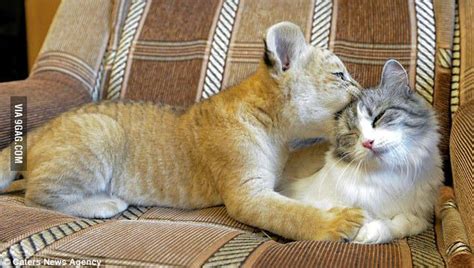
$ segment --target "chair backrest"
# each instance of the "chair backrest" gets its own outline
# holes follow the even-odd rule
[[[263,52],[262,34],[270,25],[284,20],[291,21],[301,26],[310,44],[329,48],[339,55],[355,78],[365,87],[378,83],[383,64],[389,58],[396,58],[407,68],[412,85],[437,109],[444,137],[441,148],[447,154],[450,120],[450,106],[456,104],[451,99],[451,83],[454,78],[451,74],[453,42],[455,19],[455,1],[416,1],[396,0],[392,1],[348,0],[333,1],[323,0],[308,1],[304,0],[265,0],[261,1],[245,0],[173,0],[155,1],[135,0],[123,10],[125,18],[121,25],[121,36],[115,47],[109,47],[115,56],[109,83],[103,96],[108,99],[120,98],[153,100],[180,105],[188,105],[213,95],[225,88],[236,83],[255,70]]]
[[[45,65],[55,63],[54,70],[63,69],[82,80],[95,99],[119,99],[148,100],[184,106],[209,97],[236,83],[254,71],[263,53],[262,37],[266,28],[273,24],[284,20],[291,21],[301,26],[308,41],[313,45],[331,49],[343,60],[354,77],[364,86],[371,86],[378,83],[383,64],[389,57],[399,60],[409,72],[411,84],[438,112],[443,139],[440,147],[447,162],[451,116],[470,94],[458,92],[464,76],[469,83],[469,74],[463,75],[460,57],[460,40],[458,8],[455,0],[412,1],[400,0],[383,1],[373,0],[210,0],[159,0],[154,1],[138,0],[63,0],[60,10],[44,47],[34,70],[33,75],[49,70]],[[65,26],[63,22],[67,16],[76,17]],[[62,36],[67,41],[56,41]],[[91,15],[89,20],[84,13]]]

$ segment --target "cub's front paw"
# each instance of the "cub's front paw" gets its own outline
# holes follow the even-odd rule
[[[353,242],[357,243],[366,244],[375,244],[386,243],[393,239],[392,238],[390,230],[384,222],[380,220],[375,220],[367,223],[362,226],[358,233]]]
[[[339,241],[350,240],[354,238],[358,232],[364,221],[364,214],[363,210],[356,208],[340,208],[336,207],[331,209],[328,211],[333,217],[329,224],[329,236],[323,240],[332,240]]]

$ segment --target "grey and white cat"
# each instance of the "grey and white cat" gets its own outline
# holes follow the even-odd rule
[[[360,243],[384,243],[395,239],[417,234],[425,230],[430,223],[437,194],[444,179],[438,147],[439,138],[437,121],[433,109],[422,97],[409,87],[407,74],[403,67],[395,60],[390,60],[385,63],[380,85],[373,89],[363,90],[360,97],[337,114],[336,135],[331,147],[326,155],[324,167],[316,173],[306,178],[296,180],[284,185],[282,193],[290,197],[306,202],[323,209],[328,209],[336,206],[359,207],[365,210],[368,218],[353,241]]]

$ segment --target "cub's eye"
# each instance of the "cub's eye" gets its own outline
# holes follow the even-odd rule
[[[331,73],[342,80],[345,80],[344,75],[344,73],[342,72],[333,72],[335,73]]]

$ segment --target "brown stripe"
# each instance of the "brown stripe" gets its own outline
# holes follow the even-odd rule
[[[353,267],[398,267],[407,262],[403,259],[410,259],[409,251],[402,249],[401,243],[394,243],[379,245],[364,245],[335,242],[318,242],[303,241],[286,244],[284,245],[273,243],[264,251],[259,253],[259,257],[256,254],[250,257],[257,259],[252,264],[256,267]]]
[[[49,51],[51,52],[47,52],[43,53],[37,61],[36,64],[40,64],[42,60],[43,61],[52,60],[57,60],[65,62],[68,62],[76,68],[79,72],[84,73],[86,77],[90,77],[94,78],[96,74],[93,69],[80,59],[73,55],[64,52],[56,51]]]
[[[139,261],[158,264],[168,264],[189,266],[204,258],[209,256],[209,248],[215,248],[222,245],[223,241],[239,233],[225,228],[218,228],[202,224],[194,224],[175,222],[145,221],[109,221],[99,226],[86,229],[79,235],[73,234],[62,240],[55,243],[49,247],[49,255],[57,252],[68,253],[86,256],[100,256],[107,259],[113,259],[123,261]]]
[[[127,91],[122,93],[123,98],[135,100],[147,100],[182,106],[188,106],[195,102],[197,93],[200,89],[199,85],[203,74],[203,64],[209,53],[210,39],[210,33],[220,1],[216,0],[177,1],[169,0],[161,0],[159,1],[149,1],[149,12],[145,19],[143,28],[140,32],[139,37],[133,48],[132,55],[133,61],[130,67],[130,73],[127,78]]]
[[[27,207],[23,205],[21,206],[7,202],[0,202],[0,215],[2,215],[2,219],[0,222],[0,241],[8,241],[7,247],[33,234],[44,230],[56,225],[72,221],[75,218],[56,212],[42,209]],[[5,248],[0,248],[1,252]],[[29,219],[26,222],[25,219]]]
[[[441,139],[439,147],[443,160],[443,165],[445,172],[447,183],[451,185],[450,172],[449,147],[449,136],[451,125],[451,117],[450,113],[451,97],[450,91],[451,85],[451,69],[443,68],[440,61],[435,61],[436,71],[434,79],[433,108],[435,108],[440,128]],[[446,47],[450,52],[453,44],[454,28],[455,6],[455,0],[435,0],[433,4],[436,20],[436,54],[437,52],[436,58],[440,56]]]
[[[403,239],[399,241],[401,251],[400,249],[400,252],[401,256],[410,256],[411,255],[410,250],[410,249],[406,240],[407,239]],[[412,263],[410,258],[404,258],[402,257],[401,260],[401,267],[411,268],[412,266],[413,268]]]
[[[216,252],[224,245],[229,241],[240,234],[239,232],[233,232],[224,236],[219,240],[215,242],[204,251],[202,252],[198,258],[196,258],[191,267],[202,267],[206,260]]]
[[[122,86],[120,92],[120,99],[124,99],[127,93],[129,84],[129,80],[132,74],[133,57],[134,49],[133,43],[129,52],[128,57],[126,60],[126,66],[125,71],[123,75],[123,81]],[[140,17],[140,19],[138,27],[136,30],[134,38],[132,42],[136,43],[139,38],[139,34],[137,33],[141,33],[144,28],[146,28],[145,24],[146,18],[147,18],[151,8],[151,2],[146,0],[145,5],[146,3],[143,13]],[[127,33],[122,33],[125,34]]]
[[[244,267],[254,267],[256,261],[268,248],[277,244],[275,241],[269,241],[262,244],[256,249],[251,253],[251,254],[245,261],[242,265]]]
[[[387,58],[395,58],[400,60],[403,65],[411,70],[414,63],[414,59],[411,55],[412,53],[410,49],[415,47],[415,42],[412,38],[414,30],[411,23],[411,4],[406,0],[381,1],[363,0],[358,1],[344,0],[338,0],[334,6],[333,15],[337,20],[331,24],[337,26],[331,33],[331,42],[330,46],[336,54],[341,56],[341,58],[357,81],[364,87],[377,85],[379,81],[382,68]],[[355,15],[357,14],[364,14],[363,16]]]
[[[473,146],[474,142],[474,118],[472,114],[474,110],[474,101],[463,104],[457,112],[453,122],[451,133],[450,154],[452,162],[452,166],[454,185],[454,191],[456,195],[456,199],[460,215],[468,236],[470,246],[474,245],[474,221],[471,220],[474,218],[474,179],[474,167],[473,162],[474,150]]]
[[[244,55],[243,51],[249,51],[254,49],[263,48],[262,38],[267,28],[280,21],[291,21],[300,26],[303,30],[305,37],[309,38],[311,30],[309,24],[314,6],[313,1],[300,0],[288,1],[280,1],[277,6],[273,0],[262,0],[258,1],[250,0],[241,0],[239,5],[245,7],[244,9],[239,9],[236,21],[234,25],[234,31],[231,42],[231,50],[228,56],[224,75],[223,88],[236,84],[252,73],[256,69],[263,53],[255,53]],[[254,16],[254,14],[263,14],[260,16]]]
[[[61,73],[48,71],[36,74],[27,80],[0,84],[0,148],[5,147],[9,142],[10,116],[10,96],[26,96],[28,100],[28,131],[40,125],[57,115],[75,106],[91,101],[91,97],[88,90],[84,84],[75,79]]]
[[[459,6],[460,30],[460,45],[461,49],[460,53],[461,63],[460,91],[460,103],[461,105],[465,104],[474,99],[474,87],[473,78],[468,76],[469,72],[474,72],[474,22],[474,15],[473,8],[474,2],[471,0],[458,0]]]

